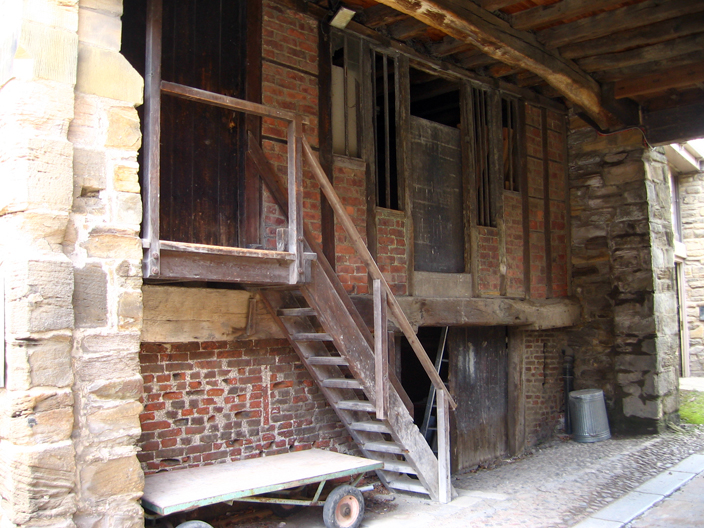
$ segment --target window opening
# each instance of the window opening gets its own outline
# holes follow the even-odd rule
[[[458,127],[461,121],[460,100],[460,86],[458,82],[448,80],[418,69],[410,68],[409,72],[410,86],[410,112],[412,116],[419,117],[431,121],[453,127]]]
[[[488,92],[472,86],[473,126],[475,133],[474,149],[475,159],[475,172],[477,192],[477,224],[481,226],[492,227],[496,226],[492,196],[495,192],[492,183],[490,164],[491,149],[490,132],[490,101]]]
[[[359,148],[360,142],[358,125],[361,121],[359,116],[360,108],[360,89],[362,45],[361,40],[335,30],[332,34],[332,122],[333,150],[334,154],[356,157],[360,156]]]
[[[520,138],[518,132],[518,100],[502,97],[501,101],[502,121],[502,156],[504,187],[505,190],[520,192],[519,155],[519,144]]]
[[[376,151],[376,176],[377,206],[396,210],[400,209],[400,200],[396,145],[396,85],[398,65],[396,59],[378,51],[373,51],[372,70],[372,79],[373,99],[375,107],[374,132]]]

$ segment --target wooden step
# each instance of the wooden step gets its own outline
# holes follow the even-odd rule
[[[309,356],[306,360],[309,364],[316,365],[341,366],[346,366],[349,364],[347,360],[340,356]]]
[[[367,421],[363,422],[354,422],[350,424],[350,428],[354,430],[361,431],[371,432],[386,433],[392,433],[389,429],[383,422]]]
[[[407,474],[416,475],[417,471],[411,465],[406,462],[402,461],[395,461],[383,460],[384,464],[384,470],[387,471],[402,473]]]
[[[411,479],[407,477],[403,477],[396,479],[387,479],[388,486],[394,489],[428,495],[429,493],[425,488],[419,481]]]
[[[309,342],[318,341],[332,341],[332,337],[326,333],[317,333],[297,333],[291,335],[291,339],[295,341]]]
[[[396,454],[405,454],[405,450],[395,442],[386,442],[381,441],[377,442],[370,442],[364,443],[363,448],[368,451],[377,452],[391,453]]]
[[[322,381],[322,386],[329,388],[356,389],[361,389],[362,387],[361,383],[355,379],[339,378],[329,378]]]
[[[335,405],[339,408],[345,410],[354,411],[373,412],[377,411],[375,405],[370,402],[361,400],[344,400],[338,401]]]
[[[314,309],[309,307],[302,307],[300,308],[283,308],[278,310],[277,312],[279,316],[288,317],[294,317],[313,316],[317,315]]]

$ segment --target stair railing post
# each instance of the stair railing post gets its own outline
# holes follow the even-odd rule
[[[438,447],[438,475],[439,481],[438,498],[440,503],[449,503],[452,499],[450,452],[449,404],[445,390],[439,390],[436,395],[437,399],[437,417],[438,427],[437,431]]]
[[[382,420],[386,419],[388,404],[388,336],[387,329],[388,325],[387,314],[387,295],[379,279],[373,279],[374,326],[375,370],[376,415],[377,419]]]
[[[303,140],[302,123],[300,116],[296,116],[294,120],[289,123],[288,132],[288,200],[289,204],[288,233],[288,251],[295,254],[295,260],[291,267],[291,273],[289,279],[289,284],[296,284],[301,281],[304,270],[303,255],[304,251],[303,244],[302,183],[302,144]]]

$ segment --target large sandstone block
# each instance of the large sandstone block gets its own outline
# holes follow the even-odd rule
[[[97,461],[85,464],[80,470],[80,483],[82,491],[81,497],[82,501],[94,504],[109,500],[120,495],[132,496],[136,499],[141,495],[144,485],[144,475],[136,456],[128,456],[106,461]]]
[[[73,165],[76,185],[80,187],[83,191],[87,191],[91,192],[104,190],[106,187],[106,156],[104,151],[78,148],[74,148],[73,159]]]
[[[23,20],[16,56],[22,57],[23,60],[31,60],[33,78],[51,80],[72,85],[76,84],[76,68],[78,52],[78,37],[75,31],[49,26],[29,20]]]
[[[90,438],[91,442],[110,440],[114,442],[119,439],[124,439],[126,443],[131,444],[137,441],[141,434],[141,428],[139,419],[139,415],[142,410],[142,404],[136,401],[132,401],[106,407],[90,409],[86,417],[86,422],[91,436]]]
[[[30,209],[50,209],[58,211],[69,211],[73,200],[73,147],[68,141],[36,137],[27,137],[4,144],[8,151],[7,157],[3,162],[3,170],[0,179],[4,190],[0,198],[0,212],[5,213],[24,211]]]
[[[73,293],[73,271],[71,262],[63,256],[58,256],[54,260],[33,260],[8,263],[4,266],[6,282],[6,317],[9,332],[15,335],[73,328],[73,311],[71,298]]]
[[[115,222],[119,224],[126,224],[134,226],[136,231],[142,220],[142,201],[140,195],[132,193],[123,193],[119,192],[114,194],[115,212]]]
[[[141,240],[134,231],[113,229],[98,228],[94,228],[91,232],[88,240],[81,245],[86,249],[89,257],[93,257],[109,259],[121,259],[140,260],[142,257],[142,247]]]
[[[108,507],[104,507],[101,512],[79,512],[74,518],[77,528],[143,528],[144,524],[144,511],[137,501],[132,501],[122,498],[117,498],[111,500]]]
[[[76,80],[76,90],[85,94],[90,94],[130,103],[134,105],[141,105],[143,101],[144,82],[139,74],[120,53],[114,50],[108,50],[84,43],[78,43],[78,72]]]
[[[123,13],[123,0],[80,0],[80,8],[89,8],[94,10],[112,14],[120,17]]]
[[[75,510],[75,460],[73,444],[69,441],[32,446],[18,446],[5,441],[0,443],[0,493],[3,498],[3,511],[8,521],[20,525],[42,519],[62,518],[71,517]]]
[[[108,112],[108,127],[106,143],[106,147],[111,148],[117,148],[125,150],[137,151],[141,146],[141,134],[139,117],[135,108],[129,107],[112,107]]]
[[[40,412],[34,412],[24,415],[4,417],[1,423],[4,431],[3,435],[10,441],[17,445],[41,445],[64,441],[70,439],[73,427],[73,411],[72,406]]]
[[[74,32],[78,29],[78,0],[26,0],[17,3],[23,3],[22,17],[27,20],[31,20],[49,26],[63,29]]]
[[[73,302],[75,314],[75,323],[77,328],[88,328],[101,327],[107,325],[108,315],[107,297],[108,293],[107,274],[99,264],[90,264],[84,268],[75,270],[74,274],[75,280],[74,285]]]
[[[139,168],[138,164],[131,165],[123,164],[115,166],[113,184],[116,191],[136,193],[140,194],[140,187],[138,174]]]
[[[84,390],[87,395],[89,402],[95,402],[105,400],[138,400],[143,393],[143,380],[140,374],[132,377],[120,379],[103,379],[95,381],[86,386]]]
[[[27,353],[31,385],[35,387],[69,387],[73,381],[71,358],[72,338],[68,335],[57,334],[49,337],[28,341],[25,346]]]
[[[623,411],[625,416],[658,420],[663,417],[662,412],[661,400],[646,400],[640,396],[631,396],[628,396],[623,399]]]
[[[116,51],[120,51],[122,25],[119,15],[87,9],[82,6],[79,11],[78,28],[78,33],[79,41],[98,47]]]

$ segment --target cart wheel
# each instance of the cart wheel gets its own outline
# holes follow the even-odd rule
[[[205,522],[197,520],[192,520],[180,524],[175,528],[213,528],[211,525]]]
[[[328,497],[325,502],[323,510],[323,520],[327,528],[356,528],[360,525],[364,515],[364,500],[362,494],[357,488],[347,485],[336,487]]]
[[[303,509],[303,506],[298,505],[282,504],[275,504],[271,503],[273,504],[269,504],[269,507],[274,514],[279,517],[284,519],[287,518]]]

